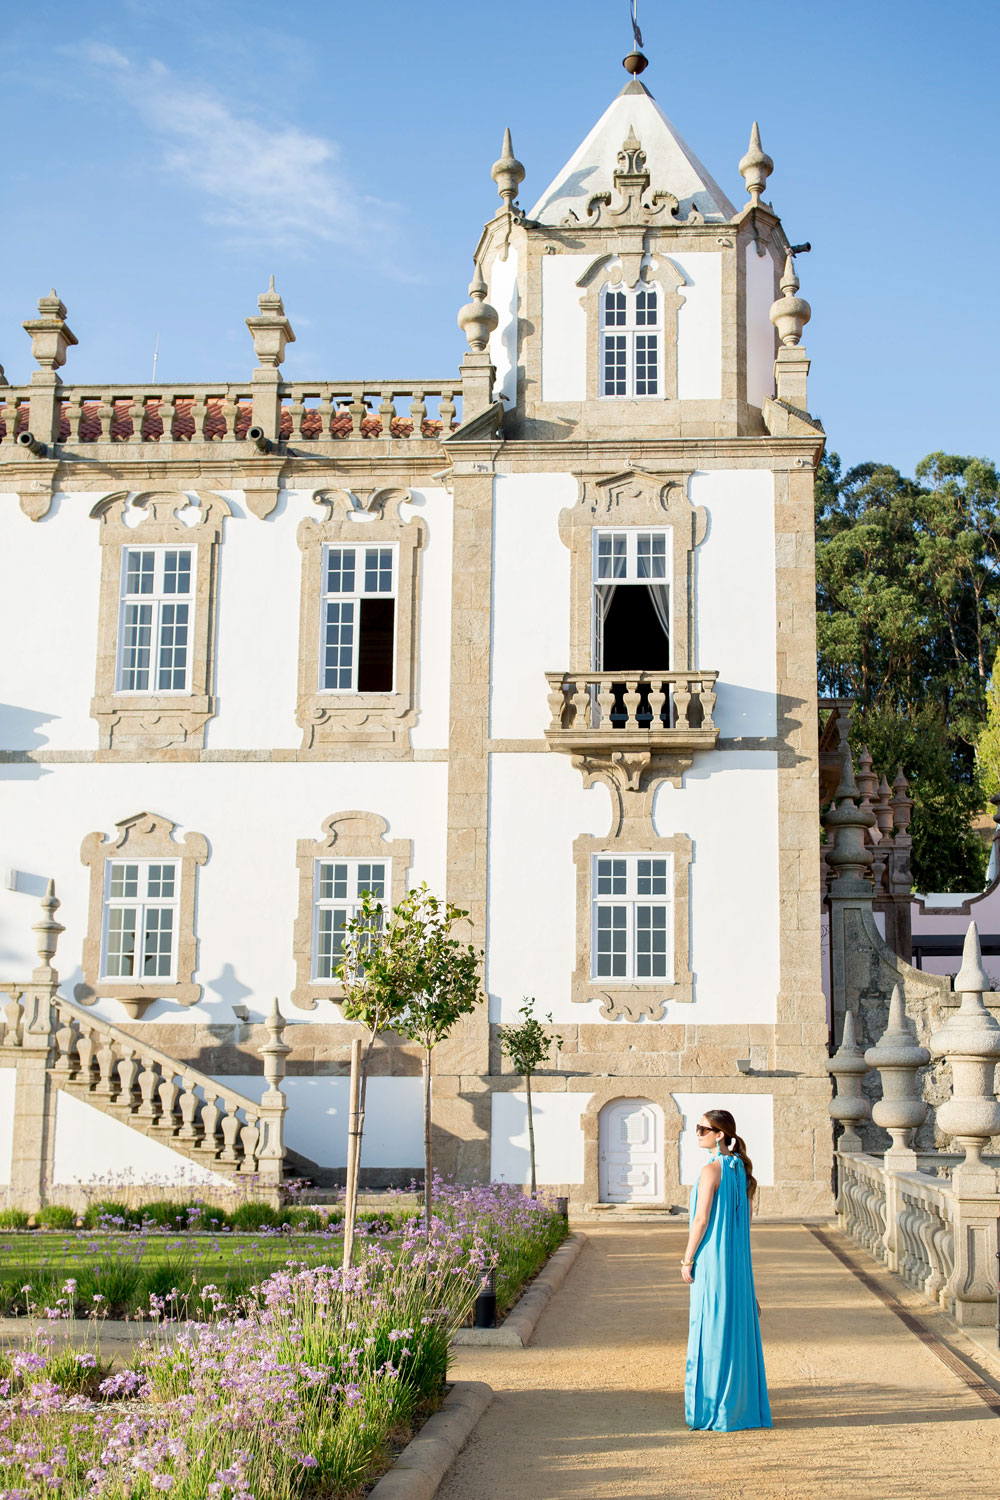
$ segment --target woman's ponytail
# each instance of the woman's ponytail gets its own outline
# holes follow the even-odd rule
[[[726,1147],[730,1154],[736,1155],[742,1162],[745,1173],[748,1197],[752,1199],[756,1195],[758,1184],[753,1175],[752,1162],[747,1153],[745,1142],[736,1132],[735,1119],[729,1111],[722,1109],[705,1110],[705,1119],[709,1121],[714,1129],[724,1133]]]

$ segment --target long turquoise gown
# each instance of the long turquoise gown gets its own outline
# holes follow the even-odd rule
[[[745,1170],[738,1156],[720,1155],[721,1179],[714,1197],[708,1226],[694,1259],[685,1391],[685,1414],[689,1428],[724,1432],[772,1426],[767,1389],[750,1251],[750,1217]],[[697,1185],[690,1205],[693,1216],[697,1201]]]

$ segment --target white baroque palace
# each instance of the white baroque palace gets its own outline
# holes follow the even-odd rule
[[[342,1021],[335,978],[339,927],[365,887],[394,899],[422,880],[468,910],[486,954],[487,1005],[435,1053],[433,1088],[438,1164],[460,1176],[527,1181],[525,1093],[500,1056],[495,1030],[531,995],[565,1041],[535,1082],[540,1181],[583,1203],[683,1204],[695,1170],[694,1122],[712,1104],[734,1110],[773,1213],[829,1207],[832,1155],[820,943],[812,485],[824,434],[809,410],[794,250],[762,192],[772,168],[756,129],[740,166],[749,199],[736,208],[634,76],[527,212],[516,201],[524,171],[507,137],[493,172],[501,203],[477,243],[470,300],[458,316],[470,348],[453,379],[284,381],[280,365],[293,333],[273,284],[248,320],[258,364],[245,384],[91,386],[64,383],[59,372],[75,339],[54,291],[26,325],[38,366],[29,386],[4,388],[0,452],[2,607],[0,942],[6,1020],[0,1045],[0,1175],[13,1202],[77,1193],[100,1180],[217,1182],[241,1171],[277,1180],[290,1164],[322,1184],[338,1181],[346,1159],[347,1058],[356,1028]],[[394,1039],[376,1048],[362,1181],[405,1181],[421,1161],[419,1057]]]

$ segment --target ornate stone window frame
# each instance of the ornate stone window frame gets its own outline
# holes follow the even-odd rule
[[[339,1001],[342,997],[342,988],[336,981],[318,981],[313,978],[314,884],[315,863],[318,859],[355,858],[391,861],[389,905],[394,906],[403,899],[407,888],[407,876],[412,857],[412,841],[404,839],[388,840],[389,822],[380,815],[368,811],[350,810],[331,814],[322,823],[322,837],[316,841],[305,839],[297,842],[298,896],[298,914],[294,926],[293,941],[296,981],[292,994],[292,1002],[302,1010],[314,1010],[320,1000]]]
[[[99,751],[115,751],[115,759],[149,760],[161,752],[203,748],[205,726],[214,713],[212,645],[215,636],[219,559],[224,520],[232,514],[223,497],[207,493],[195,496],[176,491],[116,492],[95,503],[89,515],[99,521],[102,553],[96,682],[91,712],[99,725]],[[189,642],[190,660],[189,690],[186,694],[128,693],[116,691],[123,550],[130,547],[187,546],[194,552],[193,621]]]
[[[88,925],[82,953],[83,982],[76,985],[74,993],[77,1002],[88,1005],[100,998],[118,999],[131,1019],[138,1019],[155,1000],[173,1000],[187,1008],[199,1002],[203,988],[192,980],[197,962],[197,941],[194,924],[196,904],[196,869],[208,860],[208,841],[201,833],[191,832],[181,841],[172,837],[176,825],[167,818],[144,811],[116,823],[117,837],[94,831],[82,841],[81,861],[90,871]],[[180,866],[178,921],[176,937],[175,980],[171,982],[101,978],[101,960],[104,919],[105,868],[107,860],[134,858],[141,860],[169,859]]]
[[[573,858],[576,871],[576,899],[577,921],[576,966],[571,981],[571,998],[574,1003],[587,1003],[596,998],[601,1001],[601,1014],[609,1020],[662,1020],[666,1001],[693,1002],[693,975],[690,964],[690,867],[694,851],[690,837],[681,833],[665,837],[653,836],[649,819],[629,819],[621,831],[602,837],[582,835],[573,842]],[[619,982],[591,978],[592,902],[592,872],[594,855],[672,855],[672,902],[673,982],[656,981]]]
[[[669,582],[671,597],[671,663],[675,669],[694,669],[695,576],[694,553],[708,533],[707,513],[703,507],[692,506],[687,497],[690,474],[633,469],[608,476],[580,477],[577,504],[559,513],[560,538],[570,551],[570,659],[568,670],[581,673],[593,669],[593,537],[596,530],[639,528],[670,528],[672,550]]]
[[[363,492],[334,489],[319,490],[312,499],[324,512],[322,519],[308,518],[301,521],[296,536],[302,555],[297,722],[303,731],[303,750],[337,750],[346,758],[361,758],[375,747],[400,758],[412,756],[410,731],[416,721],[417,631],[419,596],[419,553],[426,537],[426,523],[418,515],[402,516],[400,507],[413,499],[408,488],[392,487]],[[321,587],[324,546],[331,544],[363,545],[391,542],[397,546],[396,641],[395,688],[389,693],[320,691]]]
[[[647,404],[677,399],[678,312],[685,300],[678,289],[686,285],[686,278],[661,250],[654,258],[623,248],[598,255],[575,283],[584,291],[580,301],[586,316],[586,400],[610,404],[626,401]],[[605,289],[635,292],[641,285],[658,291],[661,301],[661,347],[659,354],[660,394],[653,396],[607,396],[601,391],[601,298]]]

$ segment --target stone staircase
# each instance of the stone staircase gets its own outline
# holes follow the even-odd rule
[[[58,904],[51,881],[37,925],[40,964],[27,984],[0,983],[0,996],[8,996],[0,1012],[0,1054],[20,1068],[20,1061],[43,1063],[52,1091],[64,1091],[220,1177],[244,1185],[249,1194],[279,1195],[292,1182],[316,1181],[324,1175],[317,1164],[289,1150],[283,1138],[287,1099],[280,1087],[289,1048],[284,1041],[285,1021],[276,1002],[265,1022],[267,1040],[260,1048],[267,1087],[260,1101],[244,1095],[57,994],[58,974],[50,965],[61,926],[53,919]]]

